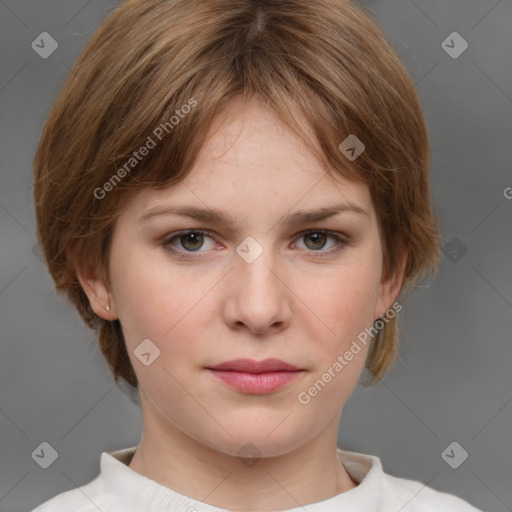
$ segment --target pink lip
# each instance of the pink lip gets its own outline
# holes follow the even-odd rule
[[[264,373],[286,371],[300,371],[301,369],[295,366],[275,358],[271,358],[260,361],[257,361],[249,359],[238,359],[225,362],[208,368],[209,369],[223,371],[234,371],[250,373]]]
[[[262,361],[257,361],[246,359],[237,359],[207,368],[210,372],[230,386],[242,392],[254,394],[263,394],[273,392],[298,377],[304,371],[294,366],[277,359],[266,359]]]
[[[300,371],[289,371],[262,373],[249,373],[233,371],[223,371],[208,369],[213,375],[222,380],[230,386],[242,392],[253,394],[263,394],[272,392],[280,388],[294,379],[302,372]]]

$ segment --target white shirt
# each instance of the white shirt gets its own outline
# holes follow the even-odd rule
[[[36,508],[31,512],[126,512],[223,512],[227,509],[221,509],[190,498],[164,486],[130,469],[128,465],[137,446],[121,450],[101,453],[100,474],[84,486],[61,493]],[[416,481],[394,477],[383,472],[379,457],[341,450],[337,448],[337,454],[347,471],[359,485],[357,487],[322,501],[281,512],[375,512],[482,512],[461,499],[450,494],[437,491]]]

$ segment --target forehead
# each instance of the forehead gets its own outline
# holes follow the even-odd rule
[[[175,204],[214,209],[239,217],[280,217],[293,210],[313,209],[342,203],[356,205],[370,213],[372,209],[369,191],[366,185],[349,180],[339,175],[333,176],[332,170],[325,168],[300,137],[296,135],[269,109],[260,102],[253,100],[247,103],[234,98],[215,118],[210,127],[205,141],[198,154],[192,170],[182,181],[167,188],[142,191],[136,196],[127,211],[133,220],[154,206]],[[306,136],[312,136],[307,125],[303,122]]]

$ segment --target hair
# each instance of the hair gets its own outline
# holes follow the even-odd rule
[[[34,192],[38,239],[58,293],[64,293],[77,309],[85,324],[97,333],[99,346],[115,378],[138,388],[137,378],[129,358],[119,320],[109,321],[96,316],[78,280],[72,254],[100,272],[110,290],[109,255],[113,225],[133,197],[142,190],[161,189],[178,183],[189,173],[214,117],[236,96],[258,100],[270,108],[316,155],[331,175],[367,184],[377,216],[382,244],[382,279],[402,270],[404,277],[400,290],[412,289],[427,272],[437,274],[440,233],[430,193],[430,146],[422,110],[413,82],[384,33],[362,8],[346,0],[128,0],[114,10],[93,35],[63,85],[45,123],[33,163],[35,179]],[[371,385],[381,379],[392,365],[399,346],[397,318],[393,316],[373,339],[366,365],[372,376]],[[364,143],[364,151],[352,161],[338,147],[351,134]],[[401,266],[400,250],[407,249],[406,265]],[[311,128],[306,135],[301,119]]]

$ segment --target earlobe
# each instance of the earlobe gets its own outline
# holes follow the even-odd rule
[[[388,310],[390,309],[400,293],[402,286],[407,258],[408,252],[406,248],[402,248],[400,252],[400,262],[398,267],[393,274],[388,277],[385,281],[381,282],[379,296],[374,313],[374,318],[375,320],[385,315]]]
[[[104,282],[99,276],[99,273],[89,264],[80,258],[72,257],[74,268],[79,282],[84,292],[87,296],[94,312],[100,317],[106,320],[111,321],[116,318],[115,306],[110,298],[109,291]]]

